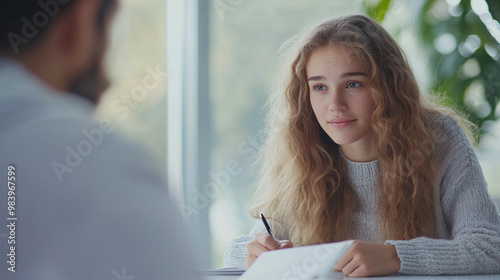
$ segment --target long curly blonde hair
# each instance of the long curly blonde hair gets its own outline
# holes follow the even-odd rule
[[[259,154],[258,163],[260,170],[254,205],[251,210],[252,216],[257,217],[260,212],[266,213],[273,221],[273,228],[277,236],[289,236],[296,246],[338,241],[351,238],[351,216],[358,203],[357,196],[349,181],[346,164],[339,152],[339,148],[322,129],[315,116],[310,103],[306,69],[307,60],[315,50],[328,45],[347,47],[362,59],[369,74],[372,94],[376,107],[371,121],[379,156],[378,186],[379,190],[378,207],[381,219],[379,229],[384,239],[406,240],[431,234],[435,225],[436,197],[438,168],[434,153],[436,137],[431,130],[431,120],[438,114],[445,112],[453,117],[469,132],[470,123],[450,110],[438,107],[423,99],[420,90],[405,56],[395,40],[375,21],[365,15],[353,15],[325,21],[301,38],[285,44],[282,51],[283,67],[276,81],[267,105],[269,110],[266,125],[266,140]]]

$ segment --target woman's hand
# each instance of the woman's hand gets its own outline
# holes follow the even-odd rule
[[[293,246],[292,242],[288,240],[276,240],[267,233],[261,232],[255,236],[254,240],[248,243],[247,246],[248,254],[246,260],[247,266],[247,270],[251,266],[261,253],[268,251],[287,248],[292,248]]]
[[[361,241],[355,240],[346,252],[340,259],[335,266],[335,270],[342,271],[344,275],[358,277],[375,276],[390,275],[399,271],[401,264],[400,260],[398,257],[395,246]]]

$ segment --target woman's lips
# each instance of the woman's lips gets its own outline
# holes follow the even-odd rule
[[[342,119],[333,119],[329,121],[328,120],[328,125],[329,124],[336,128],[344,128],[348,126],[357,120],[355,119],[346,119],[340,118]]]

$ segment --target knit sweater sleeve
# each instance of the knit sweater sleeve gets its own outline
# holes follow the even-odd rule
[[[255,224],[248,235],[244,235],[232,240],[225,252],[223,262],[224,267],[234,267],[242,269],[246,269],[246,258],[248,253],[246,245],[254,239],[258,232],[265,232],[266,230],[263,224],[260,220],[256,220]]]
[[[488,193],[487,186],[475,153],[463,131],[454,120],[445,115],[444,135],[449,144],[450,150],[443,162],[440,179],[440,204],[449,239],[434,239],[423,237],[405,241],[387,240],[386,244],[395,245],[401,264],[399,273],[406,274],[436,275],[443,274],[456,275],[463,274],[487,274],[500,273],[500,217],[495,206]]]

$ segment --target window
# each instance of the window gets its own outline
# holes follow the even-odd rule
[[[96,113],[102,117],[111,118],[115,124],[130,135],[138,140],[153,153],[159,157],[161,162],[165,162],[166,154],[166,87],[167,83],[166,68],[165,3],[161,0],[139,1],[128,0],[120,2],[119,9],[112,25],[106,62],[107,72],[111,82],[111,86],[103,96]],[[163,171],[166,167],[160,167]]]

